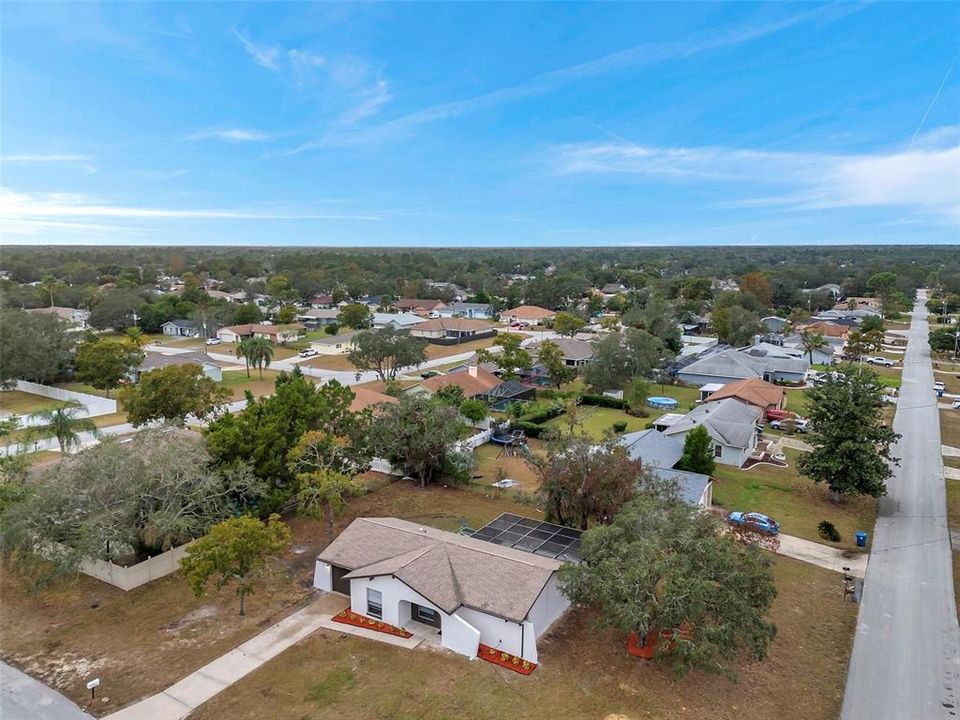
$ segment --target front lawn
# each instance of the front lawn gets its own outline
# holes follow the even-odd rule
[[[809,402],[804,389],[798,388],[784,389],[786,390],[786,409],[796,413],[802,417],[807,416]]]
[[[831,503],[827,487],[815,485],[812,480],[798,474],[795,464],[801,452],[787,448],[785,452],[790,467],[781,468],[770,465],[759,465],[747,470],[718,464],[714,473],[713,503],[729,511],[755,511],[770,515],[781,523],[781,528],[784,533],[843,548],[855,549],[854,533],[858,530],[872,532],[877,510],[877,500],[865,497],[849,498],[838,504]],[[841,534],[842,540],[838,543],[829,543],[818,536],[817,525],[822,520],[830,520]]]
[[[575,608],[538,642],[541,664],[529,678],[447,652],[409,650],[321,629],[197,709],[191,716],[197,720],[219,719],[256,720],[266,717],[309,718],[319,720],[448,720],[452,718],[548,720],[582,718],[617,720],[683,718],[725,720],[772,716],[782,720],[829,720],[839,715],[858,606],[843,602],[838,574],[785,558],[776,558],[772,569],[779,592],[770,615],[779,630],[765,661],[740,663],[737,683],[717,674],[694,672],[683,678],[626,654],[621,634],[598,628],[593,613]]]
[[[351,363],[345,354],[341,355],[320,355],[301,362],[300,365],[316,368],[341,371],[355,371],[356,367]]]
[[[27,415],[45,410],[52,410],[65,404],[55,399],[16,390],[5,390],[0,392],[0,411],[5,414],[16,415]]]
[[[277,370],[264,369],[261,380],[260,373],[251,367],[249,379],[245,369],[236,370],[223,370],[221,385],[231,390],[232,394],[231,401],[242,400],[245,396],[245,391],[250,390],[255,397],[274,394],[275,386],[275,380],[279,373]]]
[[[960,410],[956,410],[952,409],[940,409],[941,444],[948,445],[954,447],[960,447]]]
[[[478,350],[488,348],[492,346],[496,337],[487,338],[465,342],[453,345],[446,345],[428,344],[425,350],[426,356],[428,360],[432,360],[458,354],[469,352],[475,352]]]

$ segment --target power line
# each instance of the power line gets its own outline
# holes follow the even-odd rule
[[[940,84],[937,91],[932,99],[914,133],[908,146],[908,150],[911,149],[919,133],[923,127],[926,121],[928,116],[939,97],[960,56],[960,50],[958,50]]]

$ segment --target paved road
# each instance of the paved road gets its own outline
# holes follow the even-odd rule
[[[92,720],[92,716],[83,712],[72,702],[58,692],[40,682],[0,661],[0,717],[4,720]]]
[[[842,710],[842,720],[933,720],[958,717],[958,679],[960,675],[960,640],[953,587],[950,540],[947,523],[938,413],[932,389],[933,377],[929,354],[926,294],[922,290],[913,311],[903,375],[903,385],[893,426],[902,436],[894,453],[901,462],[888,486],[888,497],[883,499],[875,530]]]

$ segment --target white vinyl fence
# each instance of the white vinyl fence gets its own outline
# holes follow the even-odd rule
[[[77,392],[30,382],[19,380],[16,385],[16,389],[22,392],[41,396],[65,402],[75,401],[81,403],[82,407],[78,408],[75,416],[81,418],[90,418],[117,413],[117,404],[115,400],[85,393]],[[11,415],[18,419],[18,427],[25,428],[43,425],[45,421],[26,415]]]
[[[121,566],[110,562],[97,559],[85,561],[80,568],[83,573],[126,591],[133,589],[154,580],[172,573],[179,569],[179,561],[186,555],[186,549],[193,543],[187,543],[136,564],[129,566]]]

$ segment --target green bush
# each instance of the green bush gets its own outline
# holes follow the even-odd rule
[[[603,395],[588,394],[583,394],[580,399],[581,404],[597,406],[624,410],[630,405],[626,400]]]
[[[612,424],[612,427],[615,433],[622,433],[626,430],[628,422],[624,421],[619,421]]]
[[[828,541],[833,542],[841,542],[841,535],[832,522],[823,519],[818,525],[818,532],[819,536]]]
[[[511,422],[511,428],[523,430],[527,437],[534,438],[538,438],[551,429],[543,425],[521,420]]]

